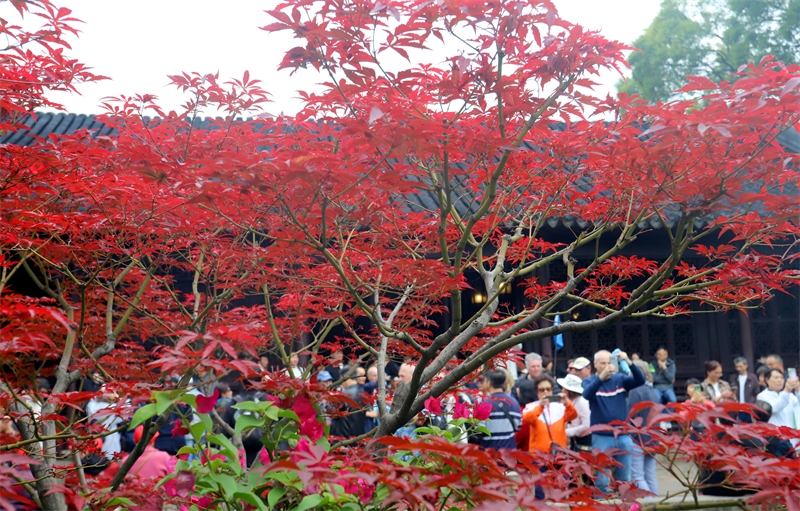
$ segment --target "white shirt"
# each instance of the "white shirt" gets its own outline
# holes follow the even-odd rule
[[[583,433],[591,426],[591,415],[589,402],[579,395],[572,403],[578,414],[577,418],[567,424],[566,433],[568,438],[583,436]]]
[[[770,390],[763,390],[756,398],[768,402],[772,407],[772,415],[770,418],[769,423],[781,426],[796,428],[800,425],[800,404],[796,396],[789,392],[785,391],[777,392]],[[797,438],[791,441],[795,446],[800,442]]]
[[[114,454],[122,451],[121,444],[121,436],[119,432],[115,432],[103,438],[103,444],[102,451],[107,459],[112,459]],[[100,410],[110,407],[111,403],[94,398],[86,403],[86,413],[90,420]],[[109,415],[103,418],[97,419],[105,428],[108,431],[116,429],[123,423],[121,418],[113,415]]]
[[[714,389],[714,393],[717,398],[720,394],[719,381],[716,381],[718,382],[712,384],[712,388]]]
[[[296,366],[298,367],[291,367],[286,370],[286,374],[296,379],[301,379],[304,373],[304,369],[302,367]]]
[[[747,379],[747,375],[742,375],[738,375],[739,398],[739,403],[745,403],[745,386]]]

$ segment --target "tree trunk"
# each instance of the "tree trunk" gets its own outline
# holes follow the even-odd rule
[[[40,500],[43,511],[67,511],[66,499],[63,492],[56,487],[64,483],[49,473],[51,468],[46,462],[41,465],[31,465],[31,471],[33,475],[37,480],[35,488]]]

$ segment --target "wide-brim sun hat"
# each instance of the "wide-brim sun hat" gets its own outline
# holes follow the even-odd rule
[[[570,391],[575,393],[582,394],[583,390],[582,385],[582,381],[577,375],[570,374],[565,377],[558,379],[557,382],[562,389]]]

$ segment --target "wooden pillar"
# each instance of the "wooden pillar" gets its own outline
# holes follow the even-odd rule
[[[741,339],[742,351],[743,356],[748,360],[749,367],[755,368],[755,363],[752,333],[750,317],[742,310],[737,311],[739,322]]]

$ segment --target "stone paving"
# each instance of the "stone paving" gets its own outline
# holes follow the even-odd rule
[[[657,466],[657,475],[659,486],[659,497],[640,499],[642,510],[655,509],[654,505],[659,505],[658,509],[665,509],[664,505],[677,509],[692,509],[693,498],[684,492],[685,488],[676,478],[660,465]],[[703,509],[736,510],[747,509],[746,507],[729,505],[734,499],[727,497],[698,496],[698,500]],[[674,469],[677,473],[687,476],[693,480],[696,473],[696,467],[687,463],[677,463]],[[719,507],[714,507],[713,502],[721,502]]]

